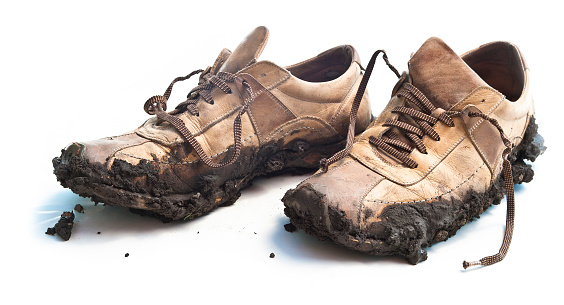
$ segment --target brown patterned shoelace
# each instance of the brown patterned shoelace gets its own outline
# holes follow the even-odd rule
[[[328,159],[324,158],[320,160],[320,167],[325,171],[327,170],[328,166],[348,155],[352,148],[354,141],[356,121],[359,107],[363,97],[369,79],[371,75],[377,58],[379,54],[383,54],[382,57],[387,65],[398,78],[400,78],[400,74],[394,66],[390,64],[387,55],[384,50],[377,50],[372,56],[368,64],[352,104],[349,119],[349,125],[345,148]]]
[[[512,144],[507,138],[498,122],[494,119],[482,113],[478,113],[470,112],[468,115],[472,117],[480,117],[483,119],[488,121],[497,128],[506,147],[502,154],[503,162],[503,173],[507,196],[506,227],[502,244],[497,254],[485,257],[477,261],[470,262],[464,261],[463,264],[463,268],[467,269],[468,267],[481,265],[485,266],[494,264],[503,260],[507,253],[512,239],[515,217],[515,205],[514,188],[511,163],[508,159],[508,157],[512,149]]]
[[[182,120],[173,114],[186,111],[193,115],[200,116],[195,104],[201,99],[213,106],[214,102],[210,91],[215,87],[220,89],[227,94],[233,93],[227,83],[231,83],[235,82],[236,78],[234,74],[226,72],[219,72],[214,75],[210,75],[209,68],[206,70],[197,70],[192,72],[186,76],[175,78],[168,87],[163,95],[157,95],[150,98],[144,103],[144,110],[151,115],[155,114],[159,119],[167,122],[174,126],[184,138],[193,148],[204,163],[210,167],[215,168],[223,167],[232,163],[239,157],[242,145],[241,140],[241,116],[247,111],[254,100],[254,96],[251,88],[247,82],[243,80],[242,83],[248,96],[243,105],[240,109],[234,121],[233,129],[234,135],[234,153],[229,159],[220,163],[214,162],[210,157],[206,155],[203,149],[192,133],[188,129]],[[194,75],[204,72],[200,78],[199,85],[190,91],[186,100],[178,105],[173,113],[166,112],[168,100],[175,82],[187,80]]]
[[[383,125],[391,128],[380,137],[369,136],[369,143],[396,159],[401,163],[410,168],[416,168],[419,164],[409,157],[414,148],[426,155],[427,150],[422,140],[425,135],[436,141],[440,141],[440,137],[433,127],[440,121],[451,128],[455,126],[452,118],[462,116],[460,111],[448,111],[433,105],[425,95],[409,82],[403,82],[396,95],[406,101],[405,105],[394,108],[391,112],[399,114],[397,118],[388,120]],[[496,127],[506,148],[503,152],[503,172],[507,196],[506,230],[501,248],[497,254],[485,257],[477,261],[471,262],[463,261],[464,269],[473,266],[494,264],[503,260],[507,253],[512,239],[514,225],[515,209],[514,189],[511,164],[507,158],[512,149],[512,145],[505,135],[502,128],[496,120],[482,113],[469,111],[468,116],[473,117],[479,117]],[[354,129],[357,111],[375,62],[375,57],[382,51],[377,51],[371,59],[367,67],[365,75],[357,92],[351,109],[350,122],[346,148],[329,158],[321,160],[321,167],[325,172],[331,164],[345,157],[350,153],[354,139]],[[384,58],[389,67],[400,77],[396,70],[389,63],[384,52]]]

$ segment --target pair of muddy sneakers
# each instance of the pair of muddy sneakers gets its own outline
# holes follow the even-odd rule
[[[498,204],[506,193],[508,206],[506,235],[499,254],[463,266],[494,263],[503,259],[511,240],[514,207],[513,184],[531,181],[534,172],[524,160],[534,161],[544,148],[533,117],[534,110],[529,91],[528,69],[518,49],[510,43],[494,41],[458,57],[441,39],[431,38],[410,58],[408,72],[400,75],[381,51],[375,52],[365,71],[353,46],[339,46],[300,63],[283,68],[271,62],[257,60],[267,41],[268,29],[259,26],[247,36],[234,52],[224,49],[212,66],[175,79],[162,95],[153,96],[144,103],[144,110],[153,117],[130,133],[88,142],[73,142],[53,161],[55,174],[62,185],[80,195],[105,204],[125,207],[166,220],[188,220],[205,214],[220,206],[232,204],[255,176],[322,168],[284,195],[285,212],[292,224],[316,236],[356,250],[375,255],[402,255],[413,265],[427,258],[425,247],[446,239],[492,204]],[[374,120],[365,88],[379,53],[399,79],[393,90],[391,99],[381,114]],[[174,110],[167,112],[167,101],[174,84],[200,73],[198,84]]]

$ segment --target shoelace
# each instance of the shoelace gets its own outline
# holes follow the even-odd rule
[[[426,135],[438,142],[440,137],[433,127],[439,121],[450,127],[455,127],[452,118],[462,116],[460,111],[447,111],[433,105],[423,93],[410,83],[404,82],[401,86],[396,95],[405,99],[405,105],[394,108],[391,112],[401,114],[395,119],[387,120],[383,125],[394,129],[406,137],[402,138],[390,130],[379,137],[369,136],[369,143],[395,158],[407,167],[416,168],[418,164],[408,156],[415,149],[426,155],[427,151],[422,139]],[[507,138],[502,128],[496,120],[482,113],[469,111],[468,116],[473,117],[479,117],[496,127],[506,148],[502,152],[503,164],[503,172],[507,196],[506,229],[501,247],[497,254],[485,257],[477,261],[470,262],[464,261],[463,268],[481,265],[492,265],[504,259],[508,251],[512,238],[514,225],[515,209],[514,189],[511,164],[507,158],[512,149],[512,144]],[[389,63],[385,52],[378,50],[372,57],[366,69],[365,75],[359,87],[351,108],[350,121],[346,147],[328,159],[321,160],[320,164],[323,171],[327,171],[329,166],[348,155],[351,151],[354,140],[354,129],[358,108],[378,54],[384,53],[383,57],[390,69],[400,78],[399,74],[395,68]],[[416,122],[416,126],[407,122]],[[406,120],[399,120],[402,115]]]
[[[414,86],[409,83],[404,83],[401,88],[397,93],[398,97],[403,97],[410,103],[412,107],[407,107],[401,106],[393,109],[391,113],[399,113],[412,118],[419,126],[415,126],[398,119],[387,120],[382,126],[395,127],[402,131],[413,143],[415,147],[423,154],[428,154],[422,139],[424,135],[429,135],[434,141],[439,141],[440,137],[433,127],[439,120],[450,127],[454,127],[453,117],[460,116],[461,112],[447,111],[436,107]],[[378,138],[371,136],[369,138],[369,142],[399,160],[405,165],[411,168],[417,167],[417,163],[408,156],[414,147],[403,141],[394,132],[388,132]],[[421,110],[416,110],[413,106]]]
[[[234,121],[233,129],[234,135],[234,153],[229,159],[220,163],[213,162],[210,157],[206,155],[203,149],[192,133],[188,129],[182,120],[170,113],[166,112],[168,100],[172,91],[173,86],[177,82],[186,80],[195,75],[203,72],[198,86],[191,90],[187,97],[186,101],[181,103],[176,107],[177,113],[185,110],[193,115],[200,116],[195,104],[202,98],[205,102],[214,105],[211,91],[215,86],[227,94],[233,93],[227,83],[233,83],[236,79],[236,75],[228,72],[219,72],[215,75],[209,75],[210,68],[204,70],[196,70],[185,76],[175,78],[168,87],[163,95],[157,95],[150,98],[144,103],[144,111],[151,115],[155,115],[161,120],[168,122],[175,127],[194,149],[204,164],[214,168],[220,168],[228,165],[232,163],[239,157],[242,145],[241,138],[242,127],[241,126],[241,116],[247,111],[254,100],[254,96],[251,87],[246,81],[242,80],[242,83],[248,96],[243,105],[240,109]]]
[[[368,64],[354,99],[351,107],[349,119],[349,126],[347,136],[346,145],[344,149],[338,152],[329,158],[324,158],[320,160],[320,166],[325,172],[329,165],[343,158],[349,154],[352,148],[354,141],[356,121],[359,107],[363,97],[369,79],[373,70],[375,62],[379,54],[383,54],[382,57],[387,65],[398,78],[400,78],[400,74],[394,66],[390,64],[387,55],[384,50],[377,50],[372,56]]]
[[[512,144],[507,138],[498,122],[494,119],[482,113],[477,113],[471,112],[467,114],[472,117],[480,117],[483,119],[488,121],[497,128],[506,147],[503,152],[502,156],[503,160],[503,173],[507,196],[506,227],[502,244],[497,254],[485,257],[477,261],[468,262],[466,261],[463,262],[463,268],[467,269],[468,267],[481,265],[485,266],[494,264],[503,260],[507,253],[512,239],[515,217],[515,205],[514,188],[512,170],[511,164],[508,157],[512,149]]]

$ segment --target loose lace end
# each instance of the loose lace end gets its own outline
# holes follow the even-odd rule
[[[479,261],[475,261],[471,262],[464,261],[463,264],[463,268],[466,269],[469,267],[482,265],[483,264]]]

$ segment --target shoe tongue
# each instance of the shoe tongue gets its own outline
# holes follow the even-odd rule
[[[268,29],[264,26],[260,26],[255,29],[240,43],[220,69],[223,72],[235,73],[246,67],[253,62],[257,60],[265,46],[268,39],[269,33]]]
[[[411,76],[413,84],[436,106],[445,109],[449,109],[478,87],[487,85],[455,52],[440,39],[434,37],[427,40],[415,54],[411,58],[409,62],[409,72]]]

